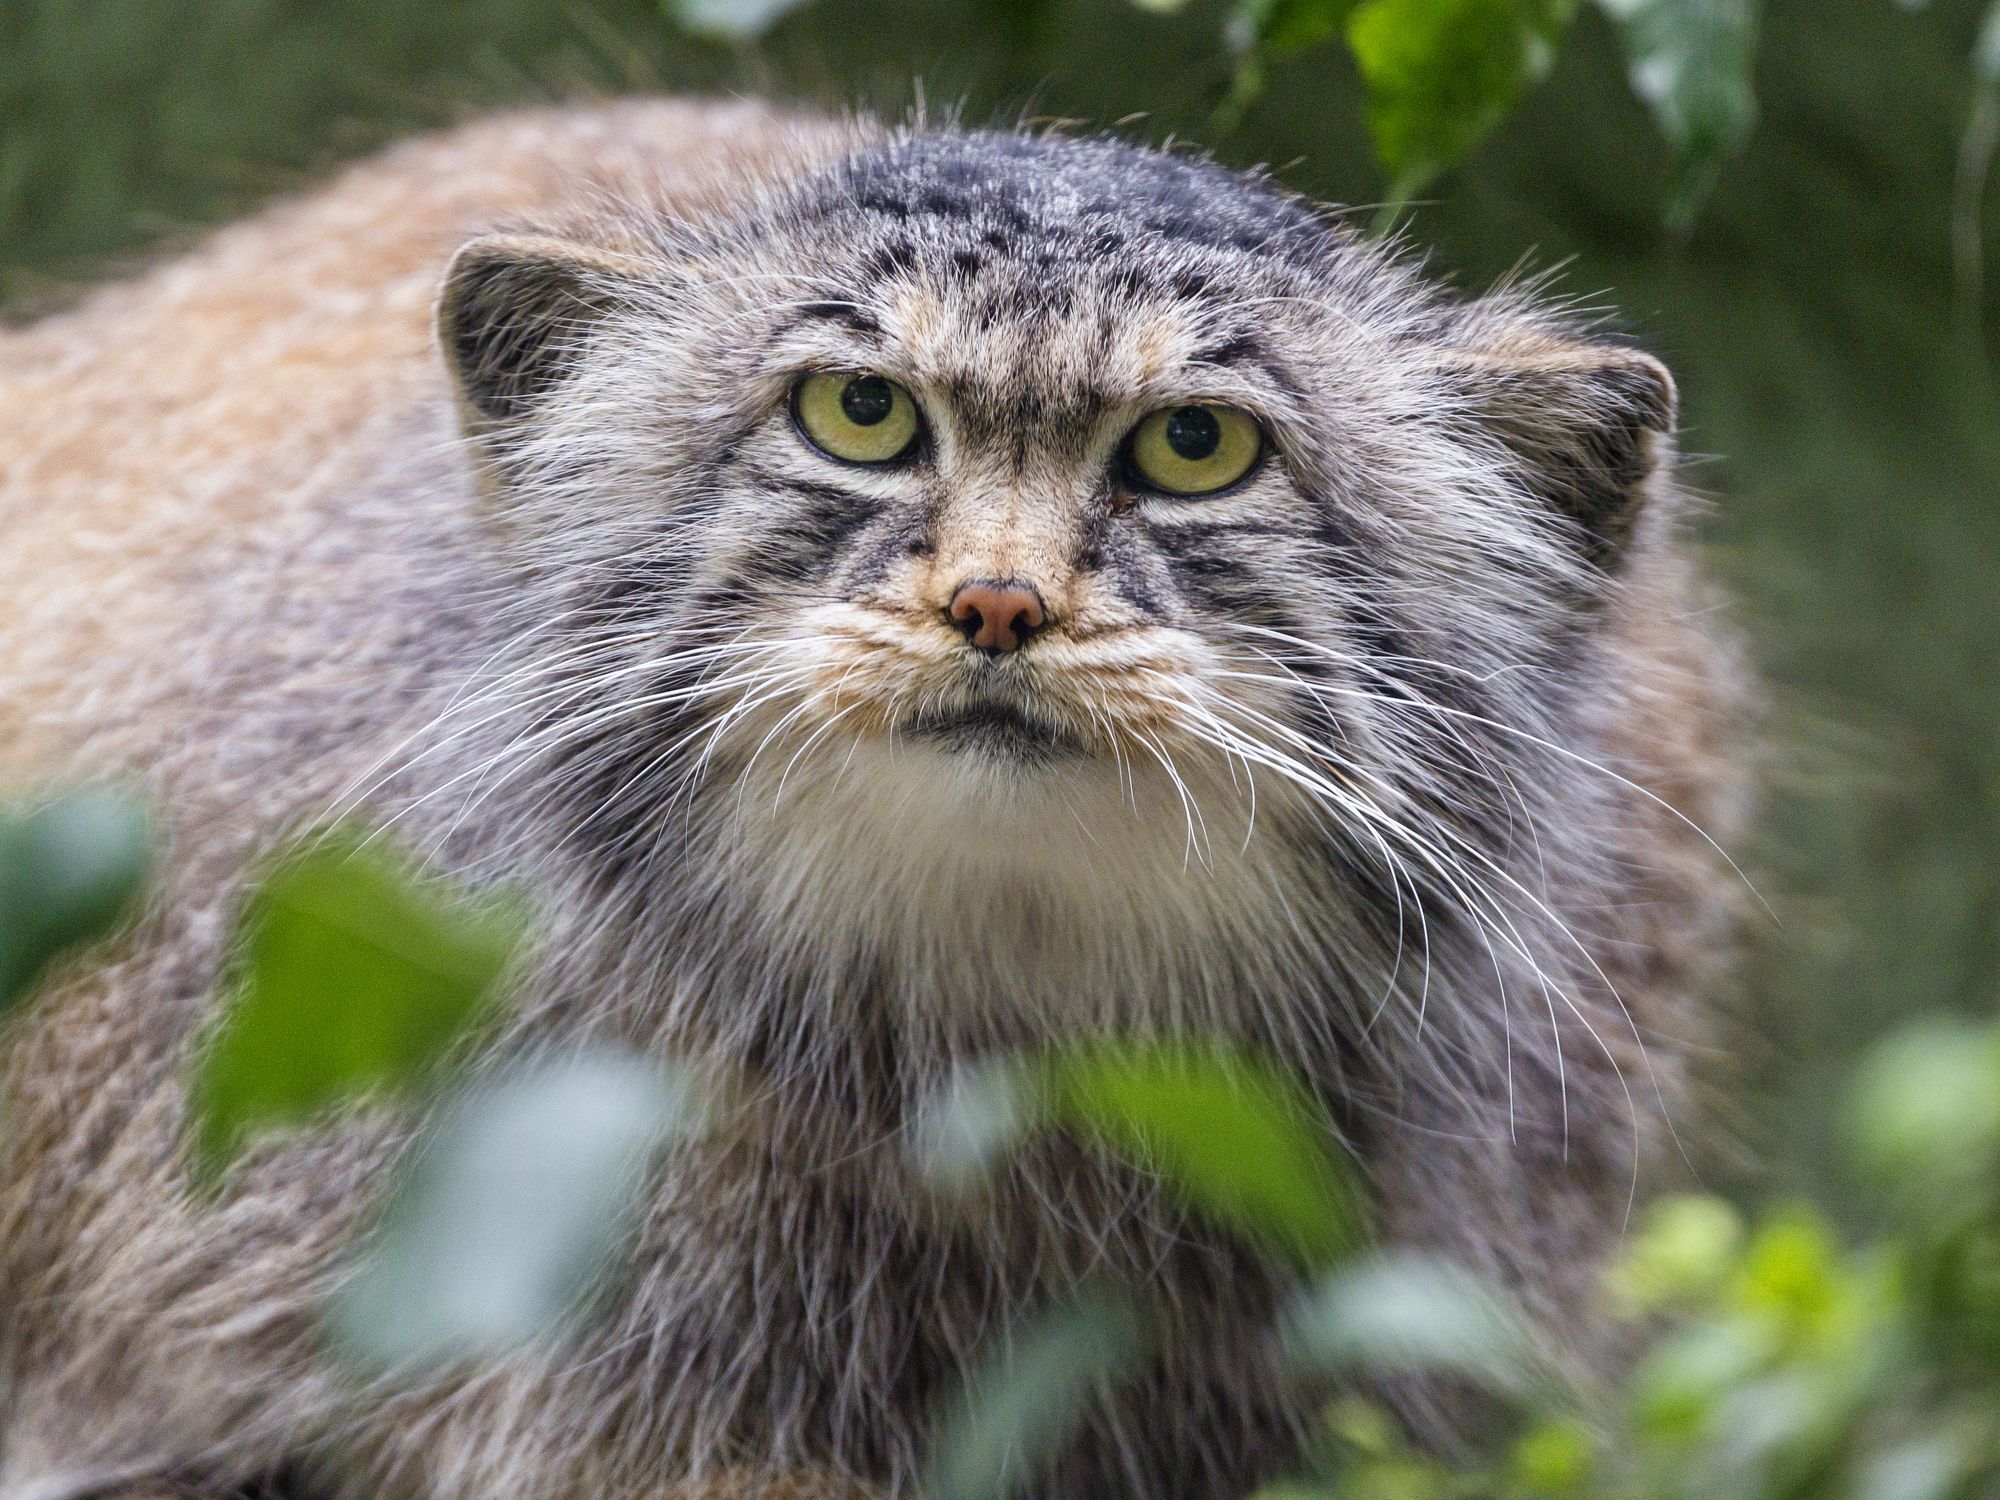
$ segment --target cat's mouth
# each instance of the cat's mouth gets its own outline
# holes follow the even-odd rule
[[[1090,748],[1063,727],[1052,723],[1011,702],[987,699],[960,708],[931,708],[908,719],[902,729],[909,736],[956,752],[985,754],[1032,764],[1087,755]]]

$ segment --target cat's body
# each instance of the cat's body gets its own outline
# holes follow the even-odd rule
[[[1387,1231],[1503,1276],[1581,1360],[1596,1352],[1583,1289],[1653,1170],[1731,902],[1702,826],[1728,827],[1727,677],[1675,538],[1665,372],[1512,299],[1456,305],[1282,196],[1210,168],[1105,144],[888,133],[721,108],[644,103],[505,119],[398,151],[75,310],[0,338],[0,765],[14,784],[81,769],[136,773],[158,794],[172,838],[158,900],[124,955],[47,996],[12,1039],[0,1197],[0,1495],[66,1495],[121,1475],[223,1492],[280,1470],[359,1495],[641,1497],[696,1475],[721,1495],[790,1472],[907,1488],[923,1418],[983,1340],[1100,1270],[1137,1278],[1186,1336],[1049,1474],[1050,1494],[1227,1497],[1284,1468],[1313,1405],[1262,1366],[1277,1273],[1069,1145],[1047,1142],[973,1204],[939,1202],[902,1149],[913,1112],[963,1061],[1094,1030],[1220,1032],[1270,1047],[1320,1095],[1366,1167]],[[245,865],[283,836],[343,811],[388,821],[445,869],[528,884],[551,924],[519,998],[518,1038],[607,1037],[710,1064],[756,1107],[669,1164],[607,1313],[573,1343],[446,1383],[359,1392],[318,1354],[313,1306],[380,1180],[397,1132],[370,1120],[260,1149],[207,1205],[185,1192],[180,1082],[211,1005]],[[1255,410],[1275,451],[1216,499],[1170,499],[1097,478],[1135,418],[1180,399]],[[782,409],[797,370],[879,368],[921,398],[927,436],[903,468],[841,469],[792,433]],[[1050,623],[1019,651],[980,653],[949,623],[968,576],[1028,587]],[[481,228],[524,221],[558,230],[491,241],[456,262],[436,353],[430,307],[451,252]]]

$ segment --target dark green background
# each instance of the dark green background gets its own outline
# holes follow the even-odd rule
[[[1438,268],[1475,287],[1517,264],[1563,264],[1566,289],[1611,306],[1680,373],[1695,480],[1715,502],[1706,533],[1768,687],[1766,808],[1743,857],[1778,916],[1758,924],[1740,994],[1743,1128],[1777,1181],[1824,1185],[1838,1080],[1853,1049],[1898,1017],[1947,1007],[1991,1015],[2000,999],[2000,402],[1992,372],[2000,353],[2000,285],[1981,317],[1954,293],[1949,244],[1952,168],[1972,89],[1967,63],[1979,7],[1967,0],[1913,16],[1886,0],[1782,0],[1769,8],[1757,81],[1764,122],[1685,243],[1657,227],[1667,159],[1625,84],[1614,38],[1588,6],[1555,73],[1413,219]],[[484,104],[630,87],[739,88],[896,111],[920,84],[934,111],[960,103],[975,121],[1032,114],[1108,122],[1142,111],[1141,134],[1192,137],[1234,162],[1273,162],[1293,186],[1336,200],[1367,204],[1384,190],[1363,135],[1353,71],[1336,45],[1284,61],[1238,127],[1218,134],[1211,111],[1227,79],[1214,7],[1162,19],[1111,0],[1024,9],[1020,4],[837,0],[800,11],[754,52],[691,41],[640,0],[576,6],[560,0],[0,0],[0,302],[20,313],[395,133]],[[1985,235],[2000,244],[2000,207],[1987,202]]]

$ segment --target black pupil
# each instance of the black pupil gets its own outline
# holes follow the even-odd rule
[[[841,407],[847,418],[856,425],[866,427],[877,425],[888,417],[894,405],[894,390],[884,378],[873,376],[861,376],[848,381],[841,394]]]
[[[1219,447],[1221,436],[1220,422],[1209,408],[1197,406],[1188,406],[1175,410],[1168,419],[1165,431],[1167,443],[1182,459],[1198,461],[1211,457]]]

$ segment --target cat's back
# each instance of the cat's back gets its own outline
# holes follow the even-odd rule
[[[187,698],[173,690],[174,665],[203,656],[206,633],[242,611],[246,587],[297,592],[300,566],[349,565],[366,537],[339,544],[353,487],[388,469],[435,475],[447,432],[448,392],[432,351],[431,306],[452,249],[479,230],[580,205],[643,204],[648,212],[703,214],[840,149],[854,129],[746,103],[628,101],[508,114],[397,147],[62,312],[0,334],[0,598],[0,779],[17,785],[66,769],[68,760],[130,762],[120,722]],[[417,503],[438,503],[432,482]]]

